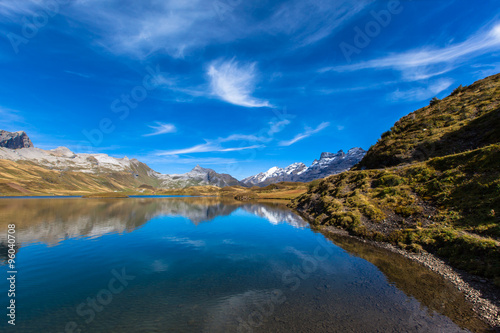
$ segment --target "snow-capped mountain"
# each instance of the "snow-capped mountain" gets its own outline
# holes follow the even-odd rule
[[[266,185],[282,181],[295,181],[298,177],[308,169],[304,163],[294,163],[285,168],[273,167],[268,170],[268,171],[260,173],[256,175],[243,179],[242,181],[245,185],[250,186],[258,185],[259,186]]]
[[[314,160],[311,166],[307,167],[304,163],[294,163],[285,168],[273,167],[267,171],[244,179],[241,182],[248,186],[264,186],[282,181],[303,182],[308,182],[313,180],[322,178],[348,170],[360,161],[367,152],[361,148],[352,148],[346,154],[341,150],[336,153],[323,152],[318,160]]]
[[[306,228],[310,225],[303,218],[298,215],[287,209],[282,209],[278,206],[274,207],[261,204],[263,205],[248,205],[242,206],[242,209],[257,216],[264,218],[272,224],[277,225],[277,224],[286,223],[296,228]]]
[[[198,165],[189,172],[182,174],[162,174],[153,170],[147,165],[136,159],[122,158],[117,158],[104,154],[75,153],[65,147],[60,147],[50,150],[45,150],[34,147],[25,132],[14,132],[0,131],[0,159],[33,164],[40,167],[61,172],[82,172],[91,176],[107,174],[116,175],[119,179],[123,179],[128,186],[134,184],[145,184],[155,187],[172,189],[192,186],[211,185],[220,187],[237,185],[244,186],[263,186],[283,181],[306,182],[348,170],[360,161],[366,152],[360,148],[350,149],[346,154],[342,150],[335,154],[331,153],[322,153],[319,160],[315,160],[309,168],[303,163],[294,163],[284,168],[274,167],[266,171],[239,181],[228,174],[220,174],[211,169],[203,168]]]
[[[352,148],[345,154],[341,149],[335,154],[326,152],[322,153],[319,160],[315,160],[304,174],[300,181],[306,182],[326,177],[330,175],[337,174],[348,170],[360,161],[367,152],[361,148]]]
[[[77,154],[64,147],[60,147],[50,150],[45,150],[33,147],[28,148],[12,149],[0,147],[0,159],[5,159],[15,161],[29,161],[41,166],[51,169],[63,171],[73,171],[89,173],[133,171],[134,167],[142,163],[135,159],[128,159],[127,157],[119,158],[115,158],[105,154],[86,154],[88,153]]]
[[[220,174],[211,169],[202,168],[198,165],[189,172],[182,174],[162,174],[153,170],[145,164],[136,159],[122,158],[117,158],[104,154],[75,153],[65,147],[60,147],[50,150],[35,148],[24,131],[14,132],[0,131],[0,150],[0,159],[9,160],[17,162],[28,162],[47,169],[64,172],[68,171],[92,174],[125,173],[131,179],[136,179],[146,184],[162,188],[182,188],[190,186],[207,185],[222,186],[242,185],[238,180],[227,174]]]

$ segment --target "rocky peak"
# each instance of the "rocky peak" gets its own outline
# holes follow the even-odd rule
[[[307,166],[303,163],[301,162],[297,162],[295,163],[294,163],[288,166],[286,169],[299,168],[305,167]]]
[[[254,176],[248,177],[241,181],[247,185],[256,185],[263,186],[282,181],[293,181],[308,182],[317,179],[323,178],[330,175],[339,173],[348,170],[353,166],[360,161],[366,152],[361,148],[351,148],[346,154],[342,149],[336,153],[322,152],[319,160],[315,159],[311,166],[307,167],[304,163],[294,163],[283,169],[275,167]]]
[[[63,157],[73,158],[77,155],[74,153],[66,147],[60,147],[50,150],[52,156]]]
[[[334,154],[332,153],[326,152],[322,152],[320,156],[320,159],[333,158],[334,156]]]
[[[191,171],[183,174],[157,174],[161,181],[161,187],[166,188],[181,188],[191,186],[211,185],[221,187],[228,186],[243,185],[238,180],[227,174],[220,174],[213,170],[208,168],[204,168],[197,164]]]
[[[354,148],[349,149],[347,154],[349,155],[358,154],[364,154],[367,152],[363,149],[358,147],[354,147]]]
[[[197,165],[190,171],[195,172],[206,172],[211,170],[207,169],[206,169],[202,167],[199,164]]]
[[[327,159],[331,159],[337,157],[341,157],[345,156],[345,152],[344,154],[343,150],[339,150],[336,154],[334,153],[326,152],[322,152],[320,156],[320,160]]]
[[[0,130],[0,147],[3,147],[11,149],[32,148],[34,147],[33,143],[32,143],[27,134],[23,131],[14,132],[10,132],[2,130]]]

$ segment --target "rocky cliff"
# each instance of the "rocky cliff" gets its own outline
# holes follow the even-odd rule
[[[4,147],[6,148],[13,149],[30,148],[34,147],[32,142],[24,131],[12,132],[5,131],[0,129],[0,147]]]

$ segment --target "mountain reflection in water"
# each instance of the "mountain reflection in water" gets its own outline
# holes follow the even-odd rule
[[[20,272],[19,311],[24,317],[15,328],[17,332],[61,332],[68,322],[76,322],[83,331],[100,332],[146,332],[165,331],[188,332],[235,332],[242,317],[248,322],[260,304],[266,304],[278,289],[287,300],[273,305],[272,314],[266,315],[261,325],[251,327],[253,332],[352,332],[356,331],[413,332],[437,331],[442,332],[485,331],[486,327],[475,315],[462,294],[438,275],[402,257],[351,239],[317,233],[299,216],[282,204],[270,202],[249,203],[210,197],[165,197],[159,198],[101,199],[62,198],[0,199],[0,226],[7,231],[7,224],[16,223],[17,257]],[[112,269],[126,269],[127,273],[137,277],[93,322],[88,323],[75,310],[81,302],[96,295],[108,282]],[[315,261],[319,243],[329,259],[316,263],[312,272],[304,274],[303,269]],[[7,248],[6,235],[0,233],[1,265],[6,270]],[[6,289],[6,281],[0,281],[0,288]]]
[[[39,242],[54,246],[64,239],[86,237],[99,237],[105,234],[131,232],[140,227],[152,219],[161,216],[180,216],[184,217],[196,225],[211,221],[219,216],[228,216],[240,207],[245,211],[266,219],[272,224],[287,223],[295,227],[301,228],[308,227],[308,223],[288,209],[277,203],[248,203],[232,200],[223,200],[213,197],[186,197],[180,198],[173,197],[160,199],[152,198],[112,199],[31,199],[27,200],[11,199],[0,199],[0,227],[6,230],[8,224],[15,223],[18,245]],[[6,244],[6,234],[0,234],[0,246]],[[43,200],[43,206],[39,201]]]

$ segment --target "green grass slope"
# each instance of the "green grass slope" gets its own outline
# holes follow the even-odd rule
[[[355,169],[370,169],[386,167],[426,160],[433,157],[444,156],[482,147],[490,144],[500,142],[500,73],[476,82],[468,87],[459,87],[449,96],[443,100],[439,100],[400,119],[389,131],[385,132],[376,144],[370,148],[365,156]]]
[[[384,135],[355,170],[336,175],[311,183],[307,193],[292,201],[291,207],[308,216],[316,225],[330,225],[346,229],[352,234],[381,241],[386,241],[414,251],[426,250],[447,259],[454,266],[491,279],[500,286],[500,174],[499,99],[500,75],[495,75],[454,93],[449,97],[432,106],[416,111],[398,121],[389,134]],[[466,110],[463,116],[458,112],[450,110]],[[441,114],[436,108],[441,102]]]

